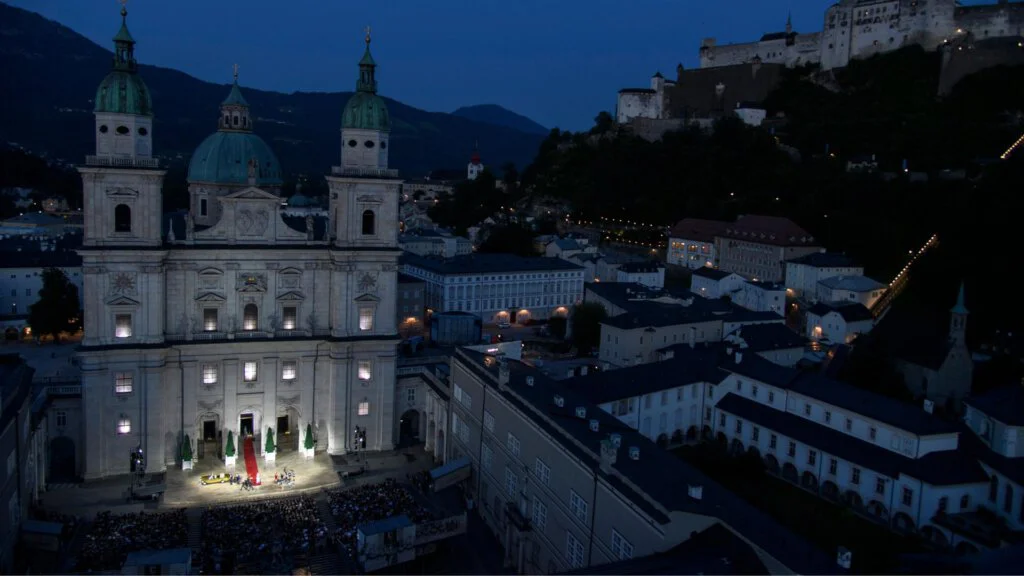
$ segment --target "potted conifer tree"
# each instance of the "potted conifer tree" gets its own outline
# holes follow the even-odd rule
[[[268,430],[266,438],[264,454],[266,462],[274,462],[276,458],[276,445],[274,441],[274,433],[272,427],[268,427]]]
[[[181,447],[182,470],[191,470],[193,466],[193,456],[190,438],[186,433],[183,439]]]
[[[225,453],[225,463],[227,467],[232,468],[236,465],[236,450],[233,435],[233,431],[229,430],[224,455]]]
[[[314,457],[314,443],[311,424],[307,424],[302,449],[304,457],[309,458]]]

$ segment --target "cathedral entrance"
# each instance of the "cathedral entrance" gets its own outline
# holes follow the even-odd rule
[[[240,435],[242,438],[254,434],[253,414],[249,413],[245,413],[240,416]]]
[[[400,422],[399,447],[406,447],[414,444],[420,441],[419,426],[419,411],[412,409],[402,414]]]
[[[75,481],[76,473],[76,447],[73,440],[64,436],[59,436],[50,441],[50,476],[48,480],[52,483]]]
[[[212,420],[205,420],[203,423],[203,441],[215,441],[217,437],[216,421]]]
[[[277,431],[279,435],[284,435],[288,434],[292,431],[289,426],[289,419],[287,415],[282,416],[278,416],[277,421]]]

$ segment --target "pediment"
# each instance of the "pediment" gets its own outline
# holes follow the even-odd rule
[[[106,300],[106,304],[113,306],[139,306],[140,302],[131,298],[122,295],[118,295],[110,298]]]
[[[304,301],[304,296],[300,293],[296,291],[290,291],[285,293],[278,296],[277,299],[279,301]]]
[[[225,302],[226,298],[218,294],[211,292],[207,292],[194,299],[198,302]]]
[[[371,294],[364,294],[355,298],[355,302],[366,303],[378,303],[381,301],[378,297]]]
[[[231,199],[266,200],[281,201],[281,198],[276,195],[256,187],[250,187],[231,193],[222,197],[222,199]]]
[[[300,275],[303,273],[300,269],[292,267],[288,267],[290,268],[285,268],[279,271],[279,274],[284,275]]]
[[[363,203],[382,203],[381,197],[374,195],[361,195],[357,197],[357,201]]]
[[[201,275],[219,275],[224,274],[222,270],[215,268],[210,267],[200,270],[199,273]]]

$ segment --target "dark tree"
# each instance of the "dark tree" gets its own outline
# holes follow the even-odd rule
[[[572,340],[577,349],[581,354],[585,354],[600,345],[601,323],[607,316],[605,308],[598,304],[585,302],[574,307],[571,314],[572,330]]]
[[[77,287],[71,283],[64,272],[57,268],[48,268],[43,271],[43,286],[39,293],[39,300],[30,306],[29,317],[29,323],[37,336],[52,335],[56,343],[62,333],[73,333],[78,330],[80,322],[80,305]]]
[[[443,198],[428,210],[428,214],[432,221],[444,227],[452,229],[456,234],[464,235],[469,227],[478,225],[482,220],[501,211],[508,199],[496,188],[496,179],[490,170],[486,169],[473,180],[465,180],[456,185],[451,195]]]
[[[519,183],[519,172],[514,163],[509,162],[504,164],[502,167],[502,181],[505,191],[509,196],[514,198],[518,195]]]
[[[495,227],[480,246],[478,251],[482,253],[504,253],[527,257],[536,256],[533,243],[534,235],[532,231],[516,225]]]
[[[601,111],[594,119],[595,125],[591,132],[595,134],[602,134],[611,131],[615,125],[615,120],[609,112],[605,111]]]

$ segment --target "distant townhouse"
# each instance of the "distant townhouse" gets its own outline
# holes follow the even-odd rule
[[[759,356],[782,366],[793,367],[803,359],[810,341],[782,323],[761,323],[744,325],[735,331],[726,335],[723,341],[733,344],[737,348]]]
[[[0,515],[0,573],[15,574],[14,551],[21,532],[22,521],[27,520],[29,508],[38,494],[38,487],[42,479],[41,465],[43,458],[37,449],[32,421],[33,388],[32,381],[34,370],[26,365],[18,354],[2,354],[0,358],[0,436],[0,460],[7,466],[0,482],[0,499],[5,505],[7,513]]]
[[[870,310],[881,297],[887,289],[886,285],[863,275],[853,276],[840,275],[819,280],[817,287],[817,301],[830,302],[858,302]]]
[[[664,287],[665,279],[665,266],[659,262],[655,261],[647,261],[643,262],[628,262],[619,266],[616,272],[615,282],[636,283],[652,288],[659,289]]]
[[[558,316],[565,317],[573,306],[583,300],[583,271],[581,267],[559,258],[523,257],[507,254],[473,254],[444,259],[405,253],[401,260],[401,272],[426,282],[426,307],[435,312],[456,311],[474,313],[486,323],[509,322],[519,324]]]
[[[398,240],[402,250],[422,256],[437,256],[443,258],[451,258],[473,253],[473,246],[469,239],[456,236],[447,232],[425,229],[412,229],[399,236]]]
[[[599,264],[603,257],[598,253],[589,253],[581,252],[566,258],[569,262],[579,265],[584,269],[584,282],[593,282],[597,280],[596,272]]]
[[[739,274],[747,278],[775,282],[784,282],[784,263],[794,258],[821,251],[816,239],[803,229],[787,218],[758,215],[746,215],[739,218],[714,237],[719,269]]]
[[[591,568],[665,553],[693,538],[707,537],[709,529],[726,536],[732,535],[759,558],[765,573],[821,573],[834,571],[834,558],[818,551],[733,494],[725,490],[688,465],[605,413],[575,390],[522,363],[459,348],[451,360],[450,432],[446,452],[448,459],[467,459],[473,472],[464,490],[476,502],[485,526],[501,539],[507,565],[517,573],[560,573],[573,570],[589,572]]]
[[[785,264],[785,284],[789,297],[802,297],[812,302],[817,300],[817,286],[819,281],[836,276],[861,276],[864,272],[864,268],[855,264],[853,260],[844,254],[831,252],[816,252],[788,260]]]
[[[701,267],[693,270],[691,278],[691,291],[705,298],[716,299],[727,295],[731,297],[740,290],[746,279],[738,274],[709,267]]]
[[[772,312],[784,316],[786,304],[785,286],[781,283],[750,280],[744,282],[734,297],[734,303],[750,310],[761,312]]]
[[[585,253],[592,254],[597,253],[597,248],[588,244],[585,240],[580,240],[572,238],[563,238],[551,241],[545,246],[544,253],[546,257],[557,257],[566,259],[578,254]]]
[[[426,281],[403,274],[398,274],[398,290],[396,308],[397,319],[396,324],[403,339],[423,335],[425,331],[425,303]]]
[[[668,250],[666,259],[669,264],[684,266],[691,269],[698,269],[705,266],[714,267],[718,265],[717,255],[715,249],[715,237],[721,233],[729,226],[729,222],[691,218],[687,218],[682,220],[673,227],[669,235]]]
[[[680,441],[714,438],[734,454],[746,453],[761,458],[771,473],[903,533],[915,534],[939,548],[962,553],[1003,546],[1018,539],[1024,523],[1024,449],[1016,442],[1024,428],[1024,387],[1014,385],[965,401],[968,410],[963,425],[934,416],[932,402],[912,406],[820,375],[778,365],[729,343],[677,347],[673,356],[662,362],[573,378],[562,382],[631,428],[664,446]]]
[[[43,286],[43,272],[49,267],[61,269],[78,291],[80,302],[82,291],[81,257],[74,250],[61,245],[57,247],[50,245],[43,249],[38,241],[29,242],[16,238],[0,242],[0,327],[10,336],[16,334],[20,337],[30,336],[28,317],[31,305],[39,301],[39,293]],[[14,245],[21,246],[25,249],[18,251]]]
[[[543,254],[546,252],[546,248],[550,243],[559,239],[559,236],[551,234],[541,235],[535,237],[533,241],[533,251],[538,254]]]
[[[870,333],[874,326],[874,316],[864,305],[857,302],[849,303],[838,302],[834,303],[819,302],[806,311],[806,324],[807,336],[814,341],[819,341],[842,344],[847,344],[854,340],[857,336]]]

